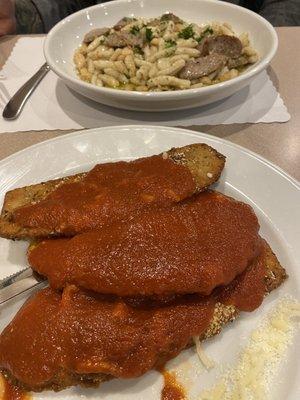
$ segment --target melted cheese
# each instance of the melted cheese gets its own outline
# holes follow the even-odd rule
[[[238,361],[237,365],[221,377],[220,381],[211,389],[202,392],[199,399],[200,400],[265,400],[269,398],[269,388],[279,368],[280,362],[283,359],[288,348],[292,343],[297,323],[295,317],[300,317],[300,303],[291,299],[285,298],[278,302],[274,309],[267,317],[252,333],[248,344],[241,354]]]

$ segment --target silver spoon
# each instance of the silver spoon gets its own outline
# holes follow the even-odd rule
[[[17,118],[26,102],[29,97],[35,89],[39,83],[47,73],[50,68],[46,62],[14,95],[9,101],[5,107],[2,114],[3,118],[7,120],[11,120]]]

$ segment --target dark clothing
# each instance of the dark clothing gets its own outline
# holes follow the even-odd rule
[[[269,21],[273,26],[300,26],[300,0],[223,0],[249,9],[259,14]]]
[[[42,17],[38,12],[33,2],[26,0],[15,0],[15,8],[16,26],[17,34],[30,33],[41,33],[46,32]]]
[[[97,4],[97,0],[15,0],[17,27],[17,34],[32,33],[46,33],[59,21],[69,15],[81,9]]]
[[[106,1],[88,0],[15,0],[16,6],[17,33],[43,33],[47,32],[59,21],[69,15],[83,8],[97,4]],[[247,8],[258,13],[271,22],[275,26],[287,26],[300,25],[300,0],[224,0]]]
[[[45,32],[48,32],[55,24],[68,15],[73,13],[81,9],[97,4],[97,1],[81,0],[32,0],[40,15],[44,24]]]

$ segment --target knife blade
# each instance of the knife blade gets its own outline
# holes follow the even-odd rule
[[[38,287],[42,287],[47,285],[47,281],[43,278],[33,272],[32,268],[26,268],[12,275],[7,277],[0,281],[0,305],[1,305],[10,300],[30,290]]]

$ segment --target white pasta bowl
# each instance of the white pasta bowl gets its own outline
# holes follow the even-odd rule
[[[186,109],[204,105],[226,98],[246,86],[263,70],[267,67],[277,50],[278,42],[276,32],[270,23],[258,15],[244,8],[217,0],[117,0],[87,8],[71,15],[58,23],[49,33],[45,41],[44,50],[46,60],[52,70],[64,81],[67,86],[86,97],[103,104],[123,109],[142,111],[164,111]],[[73,60],[74,51],[80,44],[85,34],[93,28],[112,26],[124,16],[152,18],[159,16],[166,12],[172,12],[184,20],[200,24],[213,21],[228,22],[236,33],[248,32],[252,46],[259,52],[260,60],[246,69],[242,74],[230,80],[213,85],[200,88],[159,92],[144,92],[128,91],[97,86],[83,81],[77,77]]]

